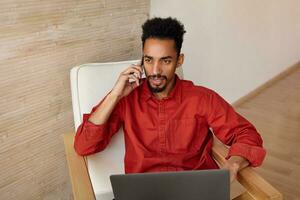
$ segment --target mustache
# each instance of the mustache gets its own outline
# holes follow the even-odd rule
[[[156,75],[148,75],[147,78],[150,79],[166,79],[167,81],[167,76],[159,74],[154,74]]]

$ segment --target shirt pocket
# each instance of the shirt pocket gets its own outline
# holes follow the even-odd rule
[[[194,118],[186,118],[184,119],[171,119],[170,121],[169,146],[171,151],[175,153],[183,153],[187,152],[196,151],[197,149],[195,146],[195,142],[199,136],[198,131],[199,124],[198,119]]]

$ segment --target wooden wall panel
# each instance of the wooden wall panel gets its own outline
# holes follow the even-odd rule
[[[70,69],[74,66],[85,63],[126,60],[139,58],[141,50],[140,36],[141,32],[141,25],[148,17],[150,0],[128,0],[124,1],[118,0],[55,0],[49,1],[31,0],[25,1],[19,0],[13,1],[5,0],[0,2],[0,119],[0,199],[72,199],[71,191],[61,135],[74,130],[71,102],[69,75]]]

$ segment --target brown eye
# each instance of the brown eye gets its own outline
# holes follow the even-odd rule
[[[150,63],[151,61],[151,59],[145,58],[144,61],[146,63]]]
[[[171,62],[171,60],[164,60],[164,64],[170,64]]]

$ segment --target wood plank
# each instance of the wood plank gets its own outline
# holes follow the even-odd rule
[[[76,200],[96,200],[89,175],[84,157],[77,155],[73,147],[74,145],[74,138],[75,134],[74,133],[70,133],[68,134],[64,134],[64,139],[66,155],[68,161],[69,173],[71,180],[74,198]]]
[[[248,192],[244,192],[244,193],[233,199],[234,200],[255,200],[252,196],[251,198],[251,194],[250,196]]]

